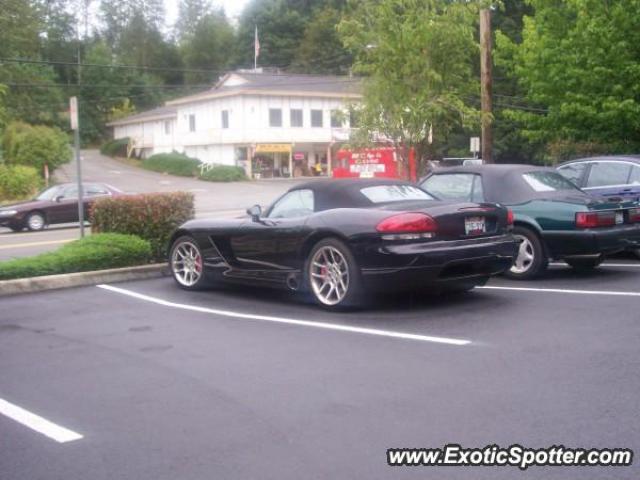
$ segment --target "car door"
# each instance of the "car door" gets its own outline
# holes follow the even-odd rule
[[[111,196],[111,192],[104,186],[100,184],[87,184],[83,186],[83,193],[84,215],[85,220],[89,219],[90,209],[93,204],[97,199],[109,196]]]
[[[629,183],[633,164],[629,162],[615,161],[596,161],[590,162],[590,167],[583,190],[593,195],[604,197],[629,197],[633,195],[633,189]]]
[[[307,225],[307,219],[314,211],[314,195],[311,189],[301,189],[288,192],[275,202],[273,206],[266,212],[265,216],[255,221],[250,220],[244,224],[241,232],[231,240],[231,247],[238,266],[244,269],[257,270],[277,271],[296,270],[301,268],[301,262],[299,256],[299,248],[311,229]]]
[[[59,223],[63,223],[78,222],[78,206],[77,202],[78,192],[77,186],[73,185],[70,185],[63,188],[60,194],[51,202],[51,206],[47,208],[48,222],[52,224]]]

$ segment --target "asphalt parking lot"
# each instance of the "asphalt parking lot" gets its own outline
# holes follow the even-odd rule
[[[50,433],[64,444],[0,414],[0,478],[5,479],[281,479],[515,479],[639,479],[637,461],[630,467],[533,467],[523,472],[513,467],[388,467],[385,454],[389,447],[440,447],[450,442],[469,447],[518,444],[530,447],[566,446],[640,449],[640,348],[640,262],[624,258],[612,260],[593,274],[579,275],[564,266],[554,266],[542,281],[514,283],[500,278],[468,294],[437,299],[407,295],[381,299],[364,311],[331,314],[287,293],[238,288],[196,293],[180,291],[169,278],[10,297],[0,301],[0,402],[9,402],[68,430]]]

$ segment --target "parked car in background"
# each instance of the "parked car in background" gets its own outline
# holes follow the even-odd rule
[[[569,180],[588,193],[602,197],[611,198],[636,199],[640,198],[640,156],[602,156],[598,157],[585,158],[568,161],[557,166],[558,171]]]
[[[464,291],[486,283],[490,276],[501,273],[512,265],[518,247],[511,233],[510,215],[507,209],[493,204],[467,201],[441,202],[411,183],[387,179],[334,179],[313,181],[295,186],[277,200],[264,212],[256,205],[248,210],[249,217],[240,219],[207,219],[189,221],[180,227],[172,237],[169,264],[176,282],[182,289],[195,290],[212,283],[226,282],[277,287],[308,292],[320,306],[331,309],[360,304],[366,301],[366,292],[374,290],[386,292],[399,290]]]
[[[26,228],[32,231],[43,230],[47,225],[79,222],[78,201],[78,186],[74,183],[67,183],[53,186],[46,189],[39,194],[34,199],[0,207],[0,226],[5,226],[17,232]],[[122,194],[122,192],[114,187],[103,183],[84,183],[83,188],[83,199],[85,218],[88,218],[89,207],[98,198]]]
[[[520,243],[518,255],[514,264],[505,274],[514,279],[529,279],[540,275],[547,267],[549,259],[561,259],[576,269],[593,269],[601,263],[605,255],[640,247],[640,203],[629,199],[612,201],[594,197],[582,191],[554,169],[523,165],[484,165],[452,167],[434,171],[419,183],[429,193],[444,200],[500,203],[512,209],[514,214],[514,235]]]

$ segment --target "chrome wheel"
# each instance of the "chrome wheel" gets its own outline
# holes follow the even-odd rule
[[[171,260],[171,266],[175,279],[182,285],[188,287],[194,286],[201,278],[203,270],[203,264],[201,255],[197,246],[192,241],[182,241],[174,247]]]
[[[28,228],[33,231],[40,230],[44,228],[45,220],[41,214],[37,213],[33,213],[28,216],[27,222]]]
[[[315,295],[320,302],[326,305],[337,305],[342,301],[348,292],[349,284],[349,268],[346,260],[343,254],[336,248],[332,246],[324,246],[316,251],[311,260],[309,268],[309,275],[311,287]]]
[[[514,237],[519,243],[518,255],[514,264],[510,269],[512,273],[519,274],[527,272],[533,264],[535,259],[534,247],[530,240],[524,236],[520,235],[514,235]]]

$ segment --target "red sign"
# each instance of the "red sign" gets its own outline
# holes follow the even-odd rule
[[[336,165],[332,170],[333,177],[338,178],[400,178],[398,170],[398,161],[395,149],[388,147],[379,148],[352,150],[338,150],[336,157]]]

